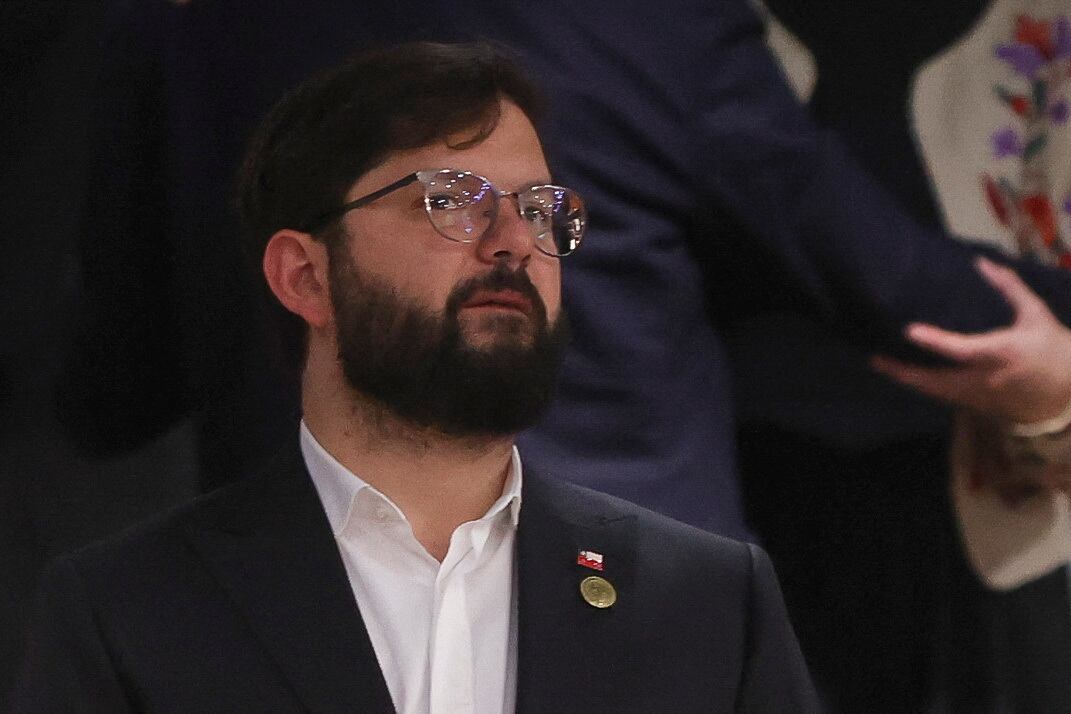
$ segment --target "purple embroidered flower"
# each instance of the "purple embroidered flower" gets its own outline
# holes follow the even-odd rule
[[[1021,156],[1024,149],[1020,138],[1017,132],[1012,127],[1007,127],[995,133],[992,138],[995,157],[999,159],[1011,156]]]
[[[1056,19],[1053,30],[1053,54],[1055,59],[1060,59],[1071,57],[1071,23],[1067,16],[1061,16]]]
[[[1056,125],[1064,125],[1068,120],[1070,111],[1067,99],[1061,99],[1050,106],[1049,111],[1050,118]]]
[[[1017,87],[998,85],[994,87],[995,95],[1015,117],[1016,123],[1002,128],[990,137],[996,159],[1014,158],[1020,172],[1020,182],[1014,183],[1004,176],[995,179],[984,175],[983,187],[990,205],[1001,225],[1015,231],[1022,220],[1028,220],[1041,243],[1027,248],[1028,252],[1045,254],[1061,267],[1071,271],[1071,251],[1065,250],[1062,220],[1058,218],[1055,196],[1030,188],[1034,173],[1047,179],[1047,167],[1040,160],[1050,143],[1050,126],[1071,124],[1071,100],[1063,90],[1071,69],[1071,21],[1067,15],[1043,19],[1020,13],[1014,20],[1014,36],[1008,43],[995,47],[995,55],[1026,81],[1016,80]],[[1062,214],[1071,215],[1071,193],[1066,193],[1058,203]]]
[[[1044,58],[1035,47],[1019,43],[999,46],[996,51],[996,56],[1011,65],[1015,71],[1029,79],[1033,79],[1045,62]]]

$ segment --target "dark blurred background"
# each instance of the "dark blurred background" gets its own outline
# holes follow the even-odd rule
[[[0,4],[0,253],[0,284],[4,300],[0,312],[0,692],[7,690],[21,650],[23,624],[39,571],[51,556],[114,532],[139,519],[196,493],[193,437],[186,422],[131,454],[108,459],[82,455],[71,445],[56,420],[54,407],[59,376],[78,304],[80,290],[76,252],[77,223],[84,193],[88,155],[88,124],[101,57],[99,35],[105,0],[6,0]]]

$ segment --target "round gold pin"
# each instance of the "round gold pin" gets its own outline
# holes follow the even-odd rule
[[[590,576],[583,579],[580,584],[580,592],[585,602],[593,607],[601,609],[609,608],[616,602],[617,594],[613,585],[604,578],[597,576]]]

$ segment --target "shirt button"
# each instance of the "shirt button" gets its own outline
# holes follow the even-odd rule
[[[382,504],[381,505],[377,505],[373,511],[373,519],[378,523],[385,523],[392,519],[391,518],[390,508]]]

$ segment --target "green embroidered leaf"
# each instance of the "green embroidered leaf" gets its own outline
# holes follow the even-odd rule
[[[1005,87],[1001,85],[994,85],[993,90],[997,97],[1006,103],[1010,103],[1014,94]]]
[[[1013,203],[1017,203],[1019,199],[1018,193],[1009,180],[1005,176],[1001,176],[997,182],[1000,188],[1004,193]]]
[[[1042,114],[1046,111],[1047,105],[1047,88],[1046,83],[1039,79],[1034,82],[1033,89],[1033,98],[1035,113]]]
[[[1047,134],[1039,134],[1028,143],[1024,149],[1023,158],[1024,162],[1028,162],[1044,149],[1047,143]]]

